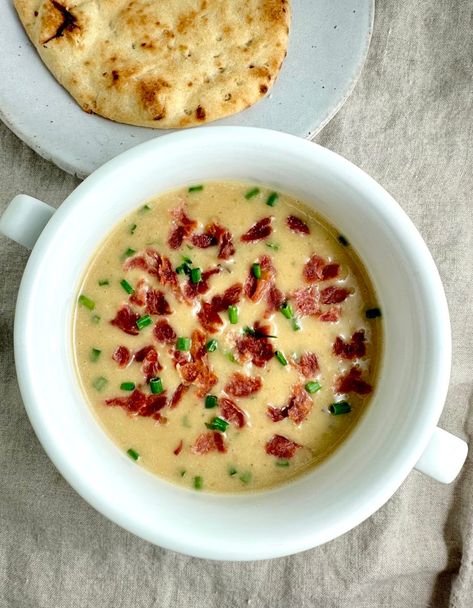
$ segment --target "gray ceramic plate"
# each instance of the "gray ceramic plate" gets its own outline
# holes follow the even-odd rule
[[[351,92],[360,73],[369,48],[374,14],[374,0],[292,0],[293,17],[288,54],[279,77],[270,95],[244,112],[210,124],[249,126],[270,128],[309,138],[316,134],[339,109]],[[26,143],[44,158],[51,160],[68,172],[83,177],[119,153],[137,144],[168,132],[119,124],[84,112],[55,80],[43,64],[27,37],[17,17],[11,0],[0,4],[2,31],[0,39],[0,118]]]

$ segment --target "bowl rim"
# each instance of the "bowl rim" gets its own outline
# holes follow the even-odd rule
[[[386,190],[366,173],[341,156],[317,144],[302,140],[294,136],[269,130],[245,127],[205,127],[170,134],[158,139],[146,142],[119,155],[94,172],[69,195],[50,221],[38,240],[27,263],[20,286],[16,309],[14,335],[16,368],[21,393],[30,421],[43,447],[54,464],[72,487],[94,508],[122,527],[147,540],[163,547],[198,557],[214,559],[230,559],[247,560],[271,558],[296,553],[324,543],[348,531],[369,517],[393,495],[412,469],[426,447],[444,406],[450,372],[451,356],[451,338],[448,311],[444,290],[434,262],[422,238],[406,214]],[[21,321],[27,316],[32,303],[29,284],[42,257],[42,249],[47,246],[50,236],[59,229],[63,220],[71,210],[80,205],[81,197],[103,180],[107,180],[131,160],[151,150],[157,154],[168,146],[184,145],[191,139],[203,138],[216,141],[225,138],[229,146],[233,137],[246,137],[254,143],[269,145],[273,142],[302,149],[306,148],[313,161],[318,162],[320,158],[334,162],[338,172],[343,170],[345,179],[356,180],[360,186],[376,198],[385,215],[389,214],[409,232],[413,250],[421,257],[425,270],[423,279],[430,282],[430,287],[436,296],[430,304],[439,324],[437,338],[442,347],[437,362],[438,375],[437,398],[433,401],[415,445],[404,458],[404,465],[399,467],[396,474],[381,484],[369,501],[362,505],[351,518],[346,518],[337,529],[315,534],[307,533],[304,538],[298,538],[277,549],[262,547],[259,552],[246,553],[244,549],[232,552],[222,548],[219,552],[212,547],[208,550],[161,535],[152,535],[126,514],[109,504],[89,486],[85,477],[78,479],[76,470],[71,462],[66,462],[55,444],[53,435],[45,424],[35,403],[36,399],[34,387],[30,384],[28,358],[24,356],[24,344],[28,342],[27,325]]]

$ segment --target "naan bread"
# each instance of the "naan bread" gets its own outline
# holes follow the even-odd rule
[[[266,94],[277,76],[286,53],[290,18],[288,0],[14,0],[17,11],[26,30],[44,62],[57,79],[72,95],[85,111],[98,114],[119,122],[156,128],[186,127],[218,119],[249,107]]]

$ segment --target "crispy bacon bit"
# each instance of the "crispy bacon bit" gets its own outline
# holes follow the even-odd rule
[[[126,333],[130,335],[138,335],[139,331],[136,325],[136,321],[139,319],[139,315],[132,310],[130,306],[126,305],[119,309],[114,319],[110,321],[111,324],[117,327]]]
[[[169,401],[169,406],[172,410],[173,409],[178,405],[181,400],[183,396],[187,391],[189,387],[185,385],[181,383],[181,384],[178,385]]]
[[[365,356],[366,352],[365,335],[365,331],[362,329],[352,334],[351,341],[346,342],[338,335],[333,345],[333,353],[336,355],[348,360]]]
[[[373,390],[371,385],[365,381],[361,379],[361,371],[356,365],[350,369],[348,373],[338,378],[335,387],[337,393],[348,393],[353,392],[362,395],[369,394]]]
[[[201,308],[197,314],[197,318],[198,318],[203,328],[210,333],[216,333],[218,330],[218,326],[222,325],[223,322],[218,313],[212,304],[203,301],[201,304]]]
[[[218,400],[221,416],[230,423],[234,425],[238,428],[242,428],[245,424],[245,415],[243,411],[231,400],[225,397],[218,398]]]
[[[318,315],[320,311],[319,302],[319,295],[314,285],[309,287],[301,288],[296,290],[291,294],[294,301],[296,313],[301,316]]]
[[[216,239],[219,247],[218,259],[228,260],[235,252],[235,248],[233,242],[231,233],[225,228],[215,223],[212,223],[206,227],[205,233],[210,236]]]
[[[227,310],[230,305],[236,305],[240,300],[243,288],[241,283],[236,283],[225,290],[225,292],[221,295],[215,295],[212,299],[210,303],[213,309],[217,312],[221,312]]]
[[[245,375],[239,372],[234,372],[224,388],[225,392],[235,397],[247,397],[259,391],[262,386],[262,379],[258,376],[254,377]]]
[[[320,299],[323,304],[337,304],[342,302],[351,294],[350,290],[333,286],[331,286],[324,289],[320,292]]]
[[[179,365],[183,365],[191,361],[191,356],[190,352],[176,350],[176,349],[172,350],[171,348],[170,353],[172,355],[175,368]]]
[[[163,319],[164,320],[158,320],[155,326],[153,331],[154,335],[158,342],[171,344],[176,340],[177,336],[174,330],[171,326],[168,321]]]
[[[144,279],[140,279],[137,284],[134,293],[130,294],[129,301],[130,303],[140,307],[144,306],[146,302],[146,294],[149,287],[147,283]]]
[[[315,254],[314,253],[304,266],[303,275],[306,282],[310,283],[332,279],[338,276],[340,267],[338,263],[327,263],[324,258]]]
[[[142,371],[144,376],[148,382],[152,378],[156,376],[158,372],[163,369],[159,361],[158,354],[153,346],[146,346],[141,349],[135,353],[135,360],[138,362],[142,362]]]
[[[280,309],[285,300],[285,297],[282,291],[273,283],[269,288],[266,297],[267,305],[267,309],[265,315],[268,315]]]
[[[176,456],[179,455],[183,448],[183,440],[181,440],[177,446],[173,451],[173,452]]]
[[[288,407],[279,408],[275,408],[271,406],[268,406],[267,410],[267,414],[270,419],[274,422],[278,422],[288,417],[289,412]]]
[[[158,395],[146,395],[140,389],[135,389],[131,394],[125,397],[119,397],[105,400],[105,404],[109,406],[117,406],[126,409],[129,413],[152,418],[159,420],[161,416],[160,417],[159,411],[165,407],[167,402],[167,398],[165,392]]]
[[[212,276],[221,272],[221,268],[217,266],[207,270],[203,272],[201,276],[201,280],[197,283],[192,283],[190,276],[185,286],[184,290],[184,294],[187,300],[193,301],[198,295],[202,295],[206,293],[210,287],[209,284],[209,280]]]
[[[333,306],[328,310],[320,314],[319,319],[320,321],[325,322],[337,322],[340,318],[340,311],[338,307]]]
[[[130,360],[131,356],[130,352],[128,348],[124,346],[118,346],[114,352],[112,356],[113,360],[114,360],[118,363],[119,367],[123,368],[127,366]]]
[[[313,405],[313,402],[301,384],[297,384],[293,387],[293,391],[288,406],[288,415],[295,424],[298,425],[305,421],[311,410]]]
[[[156,277],[160,284],[164,286],[169,286],[178,300],[181,300],[182,298],[176,274],[169,259],[165,256],[161,256],[154,248],[148,247],[144,253],[127,259],[124,264],[124,269],[127,270],[135,268],[143,269],[151,275]]]
[[[206,233],[196,234],[192,235],[190,240],[193,245],[198,248],[205,249],[218,244],[218,239],[214,236],[210,234]]]
[[[260,240],[265,238],[269,236],[272,232],[272,228],[271,224],[273,217],[264,217],[254,224],[251,227],[247,232],[240,237],[241,242],[252,242]]]
[[[247,298],[252,301],[257,301],[256,293],[258,286],[258,279],[254,275],[250,269],[250,271],[244,285],[244,292]]]
[[[178,249],[183,244],[184,239],[188,238],[197,226],[197,222],[188,217],[182,204],[170,211],[174,221],[174,226],[172,229],[168,238],[168,244],[171,249]]]
[[[194,361],[197,361],[202,359],[206,356],[207,352],[206,347],[206,338],[204,334],[199,330],[197,329],[192,332],[191,339],[191,349],[190,353]]]
[[[274,349],[268,338],[261,337],[261,335],[256,336],[250,335],[244,335],[237,338],[236,343],[236,349],[239,356],[242,361],[246,361],[251,360],[254,365],[258,367],[263,367],[274,355]],[[255,325],[255,332],[256,330],[256,324]]]
[[[293,366],[306,378],[313,378],[319,370],[319,366],[317,358],[315,354],[311,352],[304,352],[300,357],[298,362],[292,361]]]
[[[306,223],[299,218],[293,215],[289,215],[286,220],[287,226],[293,231],[300,234],[310,234],[310,230]]]
[[[281,435],[275,435],[267,442],[265,450],[267,454],[272,455],[279,458],[292,458],[296,451],[296,449],[301,447],[300,445],[285,437]]]
[[[134,293],[130,295],[129,299],[130,303],[134,304],[141,307],[146,305],[146,311],[148,314],[163,315],[171,314],[172,311],[163,293],[150,287],[144,279],[140,279],[135,289]]]
[[[216,431],[201,434],[197,439],[192,447],[191,451],[195,454],[200,455],[206,454],[213,451],[217,451],[222,453],[226,453],[226,447],[224,441],[223,435]]]
[[[273,283],[276,275],[275,269],[269,256],[263,255],[259,261],[261,272],[261,279],[256,279],[250,267],[249,273],[244,286],[245,295],[253,302],[258,302],[265,296]]]

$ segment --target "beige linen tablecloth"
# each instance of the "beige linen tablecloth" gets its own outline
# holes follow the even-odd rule
[[[413,471],[393,498],[368,521],[331,543],[295,556],[269,561],[246,563],[217,563],[187,557],[151,545],[122,530],[89,507],[59,475],[39,445],[22,406],[15,375],[12,345],[15,299],[27,254],[21,247],[0,237],[1,356],[0,461],[0,608],[100,608],[197,607],[304,608],[443,607],[462,608],[473,607],[473,471],[471,455],[458,481],[447,487]],[[317,138],[317,142],[342,154],[376,178],[399,202],[413,220],[430,247],[443,279],[451,312],[453,335],[453,371],[447,402],[441,423],[444,428],[470,440],[473,430],[472,394],[473,158],[473,3],[469,0],[385,0],[378,3],[373,41],[364,71],[351,99]],[[0,208],[19,192],[30,193],[57,206],[79,181],[38,157],[2,125],[0,129]]]

